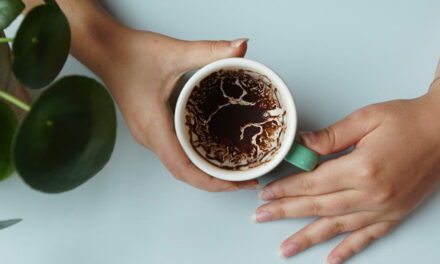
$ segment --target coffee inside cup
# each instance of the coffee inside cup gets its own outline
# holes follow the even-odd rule
[[[188,130],[190,143],[196,152],[205,160],[217,167],[228,170],[245,170],[257,167],[272,160],[281,146],[286,128],[285,111],[280,100],[278,91],[267,76],[247,69],[223,69],[212,73],[203,79],[193,88],[186,105],[185,124]]]

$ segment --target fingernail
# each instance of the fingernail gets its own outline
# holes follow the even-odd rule
[[[263,190],[263,191],[259,193],[259,198],[262,200],[272,200],[274,197],[273,193],[267,190]]]
[[[298,253],[299,249],[299,247],[295,244],[288,244],[280,248],[279,255],[283,258],[284,258],[292,256]]]
[[[250,40],[247,38],[242,38],[234,40],[230,43],[231,47],[236,48],[240,47],[243,43],[247,42]]]
[[[340,258],[338,257],[334,258],[329,260],[329,264],[340,264],[344,261]]]
[[[222,191],[225,192],[234,192],[239,190],[240,189],[236,186],[232,187],[230,187]]]
[[[270,213],[266,211],[259,211],[261,212],[254,213],[253,217],[251,218],[255,221],[254,222],[258,223],[265,222],[271,220],[272,217]]]
[[[279,249],[278,252],[278,257],[284,259],[286,258],[283,253],[281,249]]]
[[[305,144],[306,145],[311,145],[315,144],[317,140],[316,138],[316,134],[313,132],[301,132],[300,134],[300,138],[301,142]]]

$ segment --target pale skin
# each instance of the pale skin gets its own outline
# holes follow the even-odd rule
[[[304,133],[302,137],[306,145],[323,155],[337,152],[355,145],[355,150],[348,154],[322,164],[314,171],[290,176],[266,186],[260,196],[264,200],[272,200],[256,210],[255,219],[259,222],[288,218],[322,216],[283,242],[281,246],[281,254],[286,257],[294,255],[316,244],[344,232],[351,232],[330,254],[327,259],[330,264],[340,264],[364,248],[377,238],[386,234],[408,215],[433,189],[440,179],[440,123],[437,117],[440,112],[440,81],[435,81],[429,91],[419,98],[387,102],[364,107],[338,122],[321,131]],[[239,182],[230,182],[218,180],[198,170],[185,155],[175,136],[168,100],[177,81],[186,72],[222,58],[244,56],[247,46],[245,38],[232,41],[182,41],[152,32],[133,30],[118,23],[105,13],[96,2],[89,0],[57,0],[68,18],[72,29],[72,44],[71,53],[100,77],[108,87],[120,108],[134,138],[141,144],[155,152],[164,164],[176,178],[198,188],[214,192],[256,188],[257,181]],[[43,2],[40,0],[26,0],[27,9]]]
[[[262,200],[272,200],[258,208],[254,217],[257,222],[265,222],[285,218],[295,218],[316,216],[320,217],[284,241],[280,249],[280,256],[289,257],[299,253],[316,244],[345,232],[351,232],[329,255],[327,259],[330,264],[340,264],[364,248],[376,239],[388,233],[414,209],[435,187],[440,179],[440,123],[438,118],[440,111],[440,79],[435,80],[429,92],[422,96],[411,100],[398,100],[371,105],[358,110],[342,120],[320,131],[302,133],[302,140],[305,145],[323,155],[335,153],[355,145],[354,151],[338,158],[321,164],[315,171],[292,175],[266,186],[260,194]]]

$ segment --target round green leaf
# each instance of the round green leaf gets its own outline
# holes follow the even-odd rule
[[[106,89],[93,79],[77,76],[70,76],[59,80],[41,94],[22,123],[16,135],[13,155],[17,172],[25,182],[35,189],[49,193],[57,193],[70,190],[80,185],[98,173],[109,160],[114,147],[116,135],[116,119],[114,103]]]
[[[22,220],[20,219],[12,219],[8,220],[0,221],[0,229],[3,229],[11,226],[16,224]]]
[[[5,179],[10,176],[13,172],[13,165],[11,153],[12,143],[14,135],[17,125],[17,120],[14,113],[7,104],[0,100],[0,181]]]
[[[42,5],[36,7],[30,11],[23,21],[18,30],[13,45],[13,71],[17,78],[27,87],[36,89],[44,87],[54,80],[61,70],[67,58],[70,47],[70,28],[67,19],[60,9],[54,5]]]
[[[14,21],[17,16],[24,10],[25,6],[21,0],[0,0],[0,31],[4,29],[9,26],[12,21]]]

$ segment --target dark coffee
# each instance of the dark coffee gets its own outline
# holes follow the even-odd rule
[[[285,112],[279,100],[277,89],[266,76],[252,71],[240,69],[232,69],[230,70],[220,70],[211,74],[205,78],[193,89],[186,106],[186,125],[189,131],[191,145],[201,157],[218,167],[230,170],[244,170],[256,167],[271,160],[280,147],[285,129]]]

